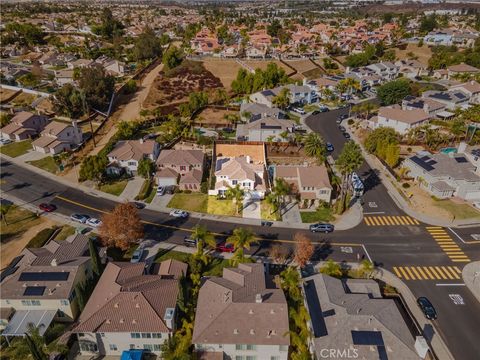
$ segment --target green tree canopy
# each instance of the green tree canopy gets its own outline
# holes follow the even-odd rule
[[[107,75],[104,69],[100,66],[96,66],[92,67],[86,67],[81,70],[81,76],[79,80],[79,87],[85,93],[86,101],[90,108],[101,109],[105,108],[109,103],[114,90],[115,80],[113,76]]]
[[[133,49],[133,56],[136,61],[140,61],[154,58],[162,54],[162,44],[160,38],[157,37],[154,32],[151,28],[147,26],[141,34],[136,38]]]
[[[53,98],[53,103],[55,111],[60,114],[72,118],[78,118],[85,114],[88,110],[87,109],[88,107],[83,93],[72,84],[66,84],[56,92]]]
[[[139,162],[137,170],[138,174],[144,178],[147,179],[151,178],[153,171],[154,173],[155,167],[155,163],[149,158],[142,158]]]
[[[399,78],[401,79],[394,80],[384,84],[377,88],[377,93],[378,97],[383,105],[390,105],[398,103],[407,96],[411,94],[411,89],[409,80],[403,78]]]
[[[162,61],[167,71],[168,70],[173,69],[181,64],[183,59],[183,53],[180,49],[175,46],[170,46],[170,47],[163,55]]]

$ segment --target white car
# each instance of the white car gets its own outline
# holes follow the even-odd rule
[[[145,251],[143,245],[140,245],[134,252],[132,255],[130,262],[132,263],[136,263],[140,262],[143,256]]]
[[[99,227],[102,223],[102,221],[96,218],[91,218],[86,221],[86,225],[90,226],[94,228],[95,228]]]
[[[159,196],[163,196],[165,193],[165,187],[161,186],[160,185],[157,189],[157,195]]]
[[[1,138],[0,141],[0,145],[4,145],[8,144],[12,142],[12,140],[3,138]]]
[[[170,216],[181,218],[187,218],[189,214],[188,213],[188,212],[181,210],[173,210],[170,212]]]
[[[306,113],[303,109],[299,108],[293,108],[293,112],[294,111],[302,115],[306,114]]]

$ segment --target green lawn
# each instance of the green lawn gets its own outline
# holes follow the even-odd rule
[[[314,110],[319,110],[319,107],[316,105],[312,104],[308,104],[303,107],[304,111],[308,113],[309,112],[316,111]]]
[[[262,200],[260,205],[261,207],[261,219],[264,220],[277,221],[281,221],[281,217],[278,211],[274,213],[272,213],[273,211],[273,207],[264,200]]]
[[[192,256],[192,254],[171,250],[164,249],[160,249],[155,258],[155,262],[159,263],[159,262],[170,259],[173,259],[184,262],[188,264]],[[211,262],[209,262],[206,269],[205,276],[222,276],[223,268],[229,266],[229,261],[225,259],[217,258],[213,258]]]
[[[35,226],[41,223],[42,219],[36,216],[34,213],[17,206],[12,205],[2,221],[0,227],[0,235],[1,243],[6,243],[16,236],[20,235],[26,231],[31,227]]]
[[[59,233],[56,235],[55,240],[64,240],[71,235],[75,234],[76,229],[75,228],[75,227],[68,225],[64,225]]]
[[[128,181],[126,180],[121,180],[114,182],[110,183],[101,185],[99,189],[104,192],[117,196],[119,196],[123,191],[127,185]]]
[[[28,161],[28,163],[34,166],[47,171],[51,173],[56,174],[59,170],[58,166],[55,162],[51,156],[45,156],[47,157],[41,159],[32,161]]]
[[[288,112],[288,118],[294,121],[297,125],[300,124],[300,116],[295,114],[292,112]]]
[[[301,211],[300,213],[303,224],[304,223],[324,222],[333,220],[332,211],[330,208],[322,208],[315,211]]]
[[[232,200],[219,200],[214,196],[208,196],[207,194],[199,193],[177,193],[172,198],[167,206],[171,208],[182,209],[182,210],[220,215],[235,216],[241,216],[241,210],[239,215],[236,214],[235,207]]]
[[[0,147],[0,153],[12,157],[17,157],[23,155],[28,152],[28,150],[32,149],[32,144],[31,140],[24,140],[24,141],[9,143],[11,144],[4,145]]]
[[[480,212],[469,205],[465,204],[458,204],[450,200],[446,199],[447,200],[434,200],[434,205],[447,211],[452,214],[455,218],[455,220],[474,219],[480,219]]]

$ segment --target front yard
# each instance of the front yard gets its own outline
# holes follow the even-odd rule
[[[46,157],[38,160],[30,161],[26,162],[34,166],[47,171],[51,173],[55,174],[59,171],[59,167],[58,166],[55,162],[52,156],[47,156]]]
[[[25,141],[14,142],[0,147],[0,153],[12,157],[17,157],[26,154],[28,151],[32,149],[32,141],[30,140],[23,140]]]
[[[160,249],[155,258],[155,262],[158,263],[165,260],[172,259],[180,261],[189,264],[192,254],[172,250],[164,249]],[[203,275],[206,276],[222,276],[223,268],[229,266],[229,261],[225,259],[217,258],[213,258],[207,265],[207,269]]]
[[[271,204],[269,204],[264,200],[262,200],[260,204],[261,208],[261,219],[263,220],[276,221],[282,221],[281,216],[277,210],[277,212],[273,212],[273,208]]]
[[[11,205],[7,213],[3,217],[0,228],[1,243],[3,244],[7,243],[17,237],[20,236],[29,229],[33,227],[42,223],[42,219],[38,217],[33,213],[27,210],[17,206]]]
[[[445,199],[447,200],[439,200],[433,199],[434,206],[442,209],[449,212],[455,220],[474,219],[480,219],[480,212],[471,206],[467,204],[461,203],[456,203],[451,200]]]
[[[207,194],[199,193],[176,193],[167,205],[170,208],[182,209],[188,211],[212,214],[214,215],[237,216],[241,216],[241,212],[236,214],[235,206],[232,200],[220,200],[213,196],[208,196]]]
[[[113,195],[118,196],[122,193],[126,186],[127,186],[128,180],[120,180],[118,181],[112,182],[101,185],[100,184],[99,190]]]
[[[332,214],[332,210],[329,208],[320,208],[315,211],[302,211],[300,212],[301,218],[303,223],[307,223],[324,222],[332,221],[334,218]]]

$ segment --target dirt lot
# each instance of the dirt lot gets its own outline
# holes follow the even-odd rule
[[[286,165],[299,165],[309,161],[311,159],[307,158],[303,149],[293,145],[279,143],[277,144],[267,145],[267,159],[269,164]]]
[[[26,105],[28,106],[32,104],[32,102],[38,97],[32,94],[22,93],[17,96],[11,101],[9,103],[13,105],[19,106]]]
[[[296,69],[298,73],[302,73],[318,68],[312,62],[308,60],[303,59],[301,60],[290,60],[284,61],[292,67]]]
[[[426,45],[419,47],[415,44],[408,44],[406,49],[405,50],[401,50],[397,48],[394,48],[396,55],[397,58],[401,60],[408,58],[407,53],[411,52],[418,56],[418,61],[425,65],[427,65],[432,53],[430,48]]]
[[[234,60],[224,60],[212,59],[208,59],[203,62],[205,69],[210,72],[220,80],[227,91],[231,91],[231,85],[232,81],[236,78],[238,71],[243,67]]]
[[[279,61],[275,60],[248,60],[243,61],[248,65],[252,67],[254,69],[261,68],[259,69],[265,70],[270,62],[276,63],[279,68],[283,68],[287,74],[291,74],[292,70]]]
[[[4,101],[13,95],[16,91],[2,88],[0,88],[0,102],[2,102]]]
[[[187,101],[189,94],[196,91],[207,91],[223,87],[222,82],[210,72],[206,70],[201,62],[190,61],[186,60],[182,65],[166,73],[163,71],[156,77],[150,90],[143,104],[143,108],[150,109],[167,106],[173,104],[178,104]]]
[[[229,125],[230,121],[225,119],[223,115],[238,114],[238,111],[229,111],[221,109],[210,108],[206,108],[200,113],[196,115],[194,122],[204,125],[213,124],[222,124]]]

